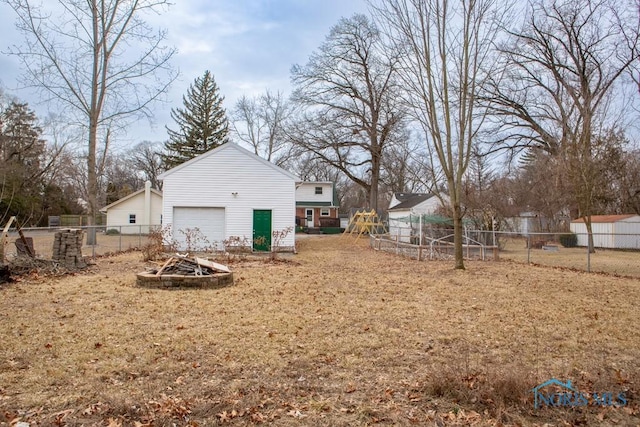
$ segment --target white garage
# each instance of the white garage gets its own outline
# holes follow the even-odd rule
[[[295,192],[297,177],[236,144],[229,142],[165,172],[158,177],[163,180],[163,225],[169,228],[171,236],[181,252],[190,248],[195,250],[210,249],[215,243],[215,249],[222,250],[224,240],[233,239],[245,241],[256,251],[269,251],[273,242],[273,233],[291,230],[279,243],[279,250],[295,250]],[[197,227],[205,241],[187,242],[187,237]]]
[[[172,235],[179,247],[189,250],[198,247],[211,247],[217,250],[222,249],[222,243],[225,238],[225,208],[221,207],[173,207],[173,222],[176,232]]]

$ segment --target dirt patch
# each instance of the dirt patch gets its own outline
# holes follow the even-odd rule
[[[30,277],[0,288],[0,426],[19,419],[41,425],[199,425],[275,423],[279,425],[466,425],[620,424],[635,423],[638,410],[640,335],[634,323],[640,300],[639,281],[504,262],[468,262],[466,271],[453,271],[451,262],[417,262],[370,250],[365,238],[357,242],[337,236],[301,239],[294,260],[272,263],[254,260],[233,264],[235,286],[212,290],[163,291],[136,287],[136,274],[146,267],[139,252],[99,259],[90,272],[44,279]],[[587,407],[534,410],[532,388],[552,377],[569,381],[585,392],[608,391],[625,393],[629,404],[620,408]]]

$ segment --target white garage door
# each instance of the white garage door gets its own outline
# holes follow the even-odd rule
[[[222,242],[225,237],[225,208],[203,207],[174,207],[173,216],[173,234],[174,238],[178,243],[179,250],[201,250],[214,246],[218,249],[222,248]],[[199,232],[194,229],[198,228]]]

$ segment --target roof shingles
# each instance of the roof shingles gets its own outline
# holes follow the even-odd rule
[[[624,214],[622,215],[591,215],[591,223],[611,223],[627,219],[637,215],[631,214]],[[572,221],[572,223],[584,223],[584,218],[579,218]]]

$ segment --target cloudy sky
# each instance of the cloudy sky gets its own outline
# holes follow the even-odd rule
[[[143,140],[162,141],[166,139],[165,125],[173,126],[169,114],[171,107],[181,107],[183,95],[195,78],[201,76],[205,70],[210,70],[214,75],[225,101],[225,107],[229,111],[241,95],[256,95],[268,89],[290,93],[289,70],[293,64],[304,64],[312,52],[319,47],[331,28],[341,18],[368,11],[365,0],[175,0],[167,12],[153,20],[153,25],[167,29],[169,33],[169,43],[178,48],[178,54],[174,57],[173,65],[180,70],[180,77],[171,90],[168,104],[156,106],[155,123],[152,127],[142,122],[120,141],[121,146],[131,145]],[[17,88],[16,76],[21,72],[17,58],[6,55],[7,47],[21,43],[21,36],[14,28],[13,10],[0,2],[0,84],[5,91],[28,103],[42,116],[47,112],[46,106],[37,104],[38,99],[35,94]]]

